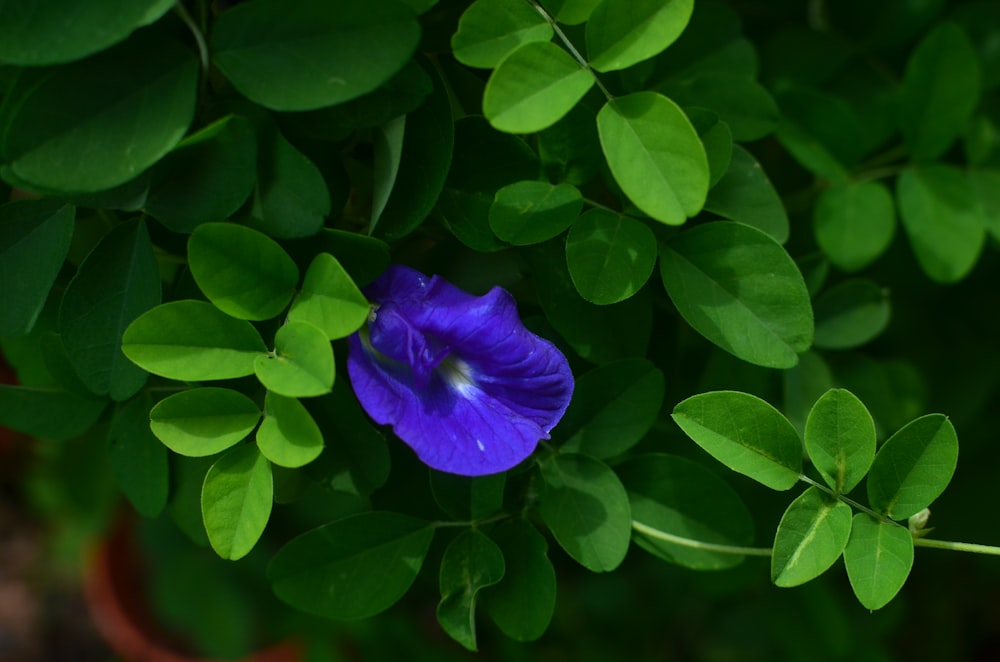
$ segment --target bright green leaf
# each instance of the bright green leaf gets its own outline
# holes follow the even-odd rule
[[[137,318],[125,331],[122,338],[122,351],[132,361],[147,371],[171,379],[186,381],[197,381],[232,378],[253,374],[255,358],[267,350],[256,329],[248,322],[230,317],[207,302],[183,300],[160,305]]]
[[[504,558],[498,546],[483,533],[475,529],[469,529],[459,534],[447,547],[442,558],[439,580],[441,598],[437,610],[437,619],[446,633],[467,649],[477,651],[475,620],[476,599],[481,589],[498,583],[504,575],[505,569]]]
[[[771,561],[771,579],[777,586],[790,587],[805,583],[825,572],[841,555],[850,535],[852,510],[849,505],[825,494],[818,488],[810,487],[790,504],[781,518],[776,532]]]
[[[273,499],[273,478],[270,464],[254,445],[245,445],[233,449],[218,459],[211,467],[206,475],[201,497],[202,510],[205,526],[211,546],[220,557],[230,560],[237,560],[249,553],[261,536],[270,516]]]
[[[798,354],[810,348],[813,337],[813,314],[803,277],[787,252],[770,236],[752,227],[729,221],[703,224],[680,233],[663,245],[661,253],[661,274],[668,293],[684,319],[701,334],[723,349],[748,362],[767,367],[790,368],[798,362]]]
[[[122,401],[136,393],[146,382],[146,372],[127,360],[121,349],[122,338],[127,326],[140,315],[159,304],[161,298],[159,273],[150,237],[143,222],[136,220],[118,226],[109,232],[86,258],[67,288],[62,300],[59,324],[62,340],[77,374],[94,393]]]
[[[751,153],[738,145],[733,145],[731,159],[725,174],[709,192],[703,208],[723,217],[755,227],[765,232],[782,244],[787,241],[789,234],[789,222],[783,203],[759,163]]]
[[[888,325],[890,316],[890,304],[887,290],[867,279],[852,279],[841,282],[822,293],[814,302],[815,327],[814,346],[825,349],[847,349],[867,343],[882,333]]]
[[[307,322],[323,330],[330,340],[346,337],[358,329],[365,321],[370,311],[370,304],[338,261],[329,253],[320,253],[313,260],[308,269],[299,293],[293,301],[288,314],[288,320]]]
[[[738,565],[744,559],[741,555],[707,549],[700,544],[745,547],[753,542],[754,527],[750,512],[735,491],[723,480],[701,465],[686,458],[664,454],[643,454],[630,459],[618,467],[617,471],[629,495],[637,545],[659,558],[686,567],[699,570],[720,570]]]
[[[23,200],[0,205],[0,336],[18,336],[28,333],[33,327],[46,302],[50,290],[69,250],[74,228],[75,207],[56,200]]]
[[[540,0],[540,4],[561,23],[565,25],[577,25],[583,23],[588,20],[594,10],[601,0]]]
[[[694,4],[694,0],[603,0],[593,11],[586,25],[586,43],[591,66],[600,72],[621,70],[659,54],[678,38],[686,27],[691,16]]]
[[[524,245],[538,243],[559,235],[577,218],[583,203],[580,191],[572,185],[563,183],[555,185],[539,181],[522,181],[507,186],[497,191],[489,212],[490,227],[498,238],[515,245]]]
[[[966,174],[954,166],[936,164],[923,167],[905,169],[898,178],[896,191],[900,217],[920,266],[931,279],[940,283],[954,283],[965,277],[976,263],[985,239],[985,222],[975,192]]]
[[[531,42],[520,47],[505,57],[490,77],[483,95],[483,113],[493,127],[507,133],[531,133],[543,130],[558,121],[581,99],[594,83],[594,75],[578,63],[563,49],[551,42]]]
[[[451,37],[451,45],[454,56],[460,62],[470,67],[492,68],[498,65],[505,56],[525,43],[550,40],[554,32],[542,15],[527,3],[504,0],[477,0],[466,9],[459,20],[457,32]]]
[[[512,519],[499,526],[489,533],[502,552],[505,561],[506,571],[502,580],[483,595],[483,607],[504,634],[517,641],[532,641],[539,638],[546,630],[553,616],[556,599],[556,574],[547,554],[548,545],[545,538],[526,519]]]
[[[150,429],[169,448],[178,454],[193,457],[213,455],[231,447],[246,437],[254,428],[260,418],[260,410],[248,397],[234,390],[214,387],[201,387],[187,390],[171,395],[157,403],[150,411]]]
[[[867,487],[869,502],[873,509],[897,520],[906,519],[930,505],[946,488],[956,468],[958,453],[958,442],[955,430],[949,419],[941,414],[929,414],[913,420],[890,437],[880,448],[868,474]]]
[[[573,559],[593,572],[605,572],[613,570],[624,560],[630,542],[631,520],[628,498],[623,486],[613,471],[597,459],[581,454],[559,454],[541,464],[541,473],[543,482],[540,511],[542,518],[560,545]]]
[[[561,451],[580,452],[602,459],[619,455],[638,443],[652,427],[658,417],[663,402],[665,387],[663,373],[646,359],[630,359],[607,364],[586,373],[576,381],[573,398],[563,418],[554,431],[556,439],[567,439],[561,447]]]
[[[632,202],[641,210],[655,219],[671,225],[679,225],[702,209],[706,198],[710,173],[706,153],[697,133],[686,116],[674,102],[654,92],[640,92],[609,101],[599,112],[597,120],[601,146],[615,180]]]
[[[256,357],[254,372],[268,390],[291,398],[318,396],[329,392],[334,382],[335,372],[333,352],[326,334],[321,329],[306,322],[291,321],[280,327],[275,336],[275,349],[273,354],[261,354]]]
[[[387,609],[404,595],[418,574],[434,535],[434,528],[427,522],[397,513],[376,511],[363,513],[333,522],[298,536],[286,545],[273,557],[266,574],[277,597],[298,609],[329,618],[346,620],[366,618]]]
[[[279,466],[292,468],[304,466],[317,458],[323,450],[324,444],[322,432],[305,407],[296,398],[289,398],[268,392],[265,398],[264,411],[264,419],[257,431],[256,440],[261,453],[270,461]]]
[[[302,0],[291,6],[281,0],[259,0],[228,9],[217,18],[211,37],[211,50],[215,64],[240,92],[253,101],[272,110],[309,110],[345,102],[373,90],[389,79],[408,62],[420,39],[420,28],[410,8],[395,0],[370,0],[364,3],[331,3],[324,0]]]
[[[831,389],[816,401],[809,414],[805,427],[805,448],[811,461],[829,486],[838,493],[847,494],[867,475],[875,456],[876,442],[876,431],[874,421],[864,404],[850,392],[844,389]]]
[[[891,243],[895,230],[895,210],[892,196],[884,184],[876,181],[840,183],[824,191],[819,197],[813,210],[813,225],[816,242],[834,265],[845,271],[857,271],[868,265],[884,253]]]
[[[197,58],[187,47],[144,34],[90,58],[52,69],[24,70],[4,100],[0,115],[0,159],[18,180],[38,189],[66,192],[102,191],[130,181],[172,149],[182,138],[194,115],[198,73]]]
[[[657,253],[657,243],[653,231],[641,221],[595,208],[583,214],[573,224],[566,241],[566,259],[570,275],[577,290],[586,300],[599,305],[613,304],[630,297],[645,285],[653,271]]]
[[[857,598],[866,609],[875,610],[882,608],[896,595],[906,581],[913,564],[914,546],[912,535],[907,528],[888,522],[879,521],[864,513],[857,513],[853,519],[850,536],[844,551],[844,559],[849,580]]]
[[[289,303],[299,276],[295,263],[279,245],[262,233],[247,227],[229,223],[206,223],[197,227],[188,240],[188,257],[191,273],[199,287],[213,304],[226,313],[240,319],[261,320],[277,316]]]
[[[748,476],[774,490],[787,490],[797,483],[802,468],[802,444],[795,430],[784,416],[768,403],[750,394],[732,391],[718,391],[704,393],[690,397],[675,406],[672,417],[685,433],[708,453],[731,469]]]

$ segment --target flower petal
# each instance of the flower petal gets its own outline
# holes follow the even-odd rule
[[[566,359],[553,344],[529,332],[520,321],[513,298],[499,287],[480,297],[469,295],[437,276],[429,278],[407,267],[393,266],[365,291],[378,306],[368,331],[351,336],[348,372],[360,403],[377,423],[392,425],[396,434],[416,451],[421,460],[435,469],[465,475],[479,475],[504,471],[526,458],[561,418],[572,395],[573,379]]]

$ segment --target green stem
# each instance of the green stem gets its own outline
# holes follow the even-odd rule
[[[637,521],[632,520],[632,528],[648,537],[697,550],[735,555],[769,557],[773,554],[771,548],[761,548],[727,545],[696,540],[667,533],[654,528]]]
[[[916,546],[980,554],[1000,556],[1000,547],[977,544],[946,541],[922,538],[914,538],[914,545]]]
[[[210,65],[209,51],[203,33],[185,7],[182,2],[177,2],[174,7],[177,14],[190,30],[194,37],[199,52],[202,69],[205,75],[209,71]]]
[[[849,505],[853,508],[863,512],[882,522],[886,522],[902,526],[898,523],[856,501],[836,492],[835,491],[803,474],[799,474],[799,480],[815,487],[833,497]]]
[[[589,63],[575,47],[559,26],[555,20],[544,8],[540,6],[536,0],[529,0],[535,9],[549,24],[559,39],[582,68],[590,72],[597,86],[607,99],[609,101],[613,101],[614,97],[603,85],[591,67]]]

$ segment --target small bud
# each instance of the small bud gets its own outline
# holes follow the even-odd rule
[[[908,525],[910,532],[916,534],[923,531],[930,517],[931,513],[930,508],[924,508],[924,509],[910,517],[908,521]]]

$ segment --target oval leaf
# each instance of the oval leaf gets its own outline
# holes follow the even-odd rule
[[[307,410],[297,399],[289,398],[268,392],[265,398],[264,418],[256,434],[257,445],[265,457],[278,466],[294,468],[303,466],[315,460],[322,452],[324,444],[322,432]]]
[[[815,326],[814,346],[825,349],[848,349],[864,344],[880,335],[888,325],[890,316],[890,305],[887,290],[866,279],[852,279],[840,283],[827,290],[817,298],[814,304]]]
[[[538,181],[522,181],[504,187],[497,191],[489,211],[489,224],[497,237],[514,245],[525,245],[539,243],[562,233],[578,216],[583,203],[580,191],[572,185],[563,183],[555,185]]]
[[[600,461],[582,454],[555,455],[541,465],[543,487],[541,499],[540,514],[560,545],[572,558],[591,571],[602,572],[613,570],[623,561],[629,547],[631,518],[627,494],[614,472]]]
[[[335,369],[333,352],[326,334],[318,328],[308,323],[292,321],[285,324],[278,331],[275,338],[275,350],[273,354],[257,355],[254,370],[261,382],[269,390],[288,397],[304,397],[317,396],[329,392],[333,385]]]
[[[656,220],[673,225],[679,225],[702,209],[707,195],[710,171],[704,147],[689,120],[674,102],[655,92],[640,92],[610,101],[599,112],[597,120],[601,146],[615,180],[635,206]]]
[[[850,536],[852,510],[849,505],[825,494],[816,487],[810,487],[790,504],[783,515],[777,529],[771,560],[771,579],[777,586],[788,587],[800,585],[822,574],[839,558]]]
[[[853,518],[850,536],[844,551],[844,559],[849,580],[856,596],[863,606],[870,610],[880,609],[893,599],[904,584],[912,567],[914,554],[913,537],[907,528],[888,522],[881,522],[864,513],[858,513]]]
[[[618,467],[617,471],[628,493],[631,506],[635,541],[642,548],[661,559],[696,570],[718,570],[732,567],[741,563],[744,557],[730,552],[711,550],[712,545],[732,547],[749,545],[753,541],[754,527],[750,512],[736,493],[726,482],[696,462],[678,456],[663,454],[645,454],[632,458]]]
[[[558,121],[581,99],[594,83],[594,75],[578,63],[565,51],[552,42],[533,42],[522,46],[508,55],[499,65],[490,77],[483,95],[483,113],[494,128],[509,133],[531,133],[543,130]]]
[[[213,455],[229,448],[243,439],[253,430],[260,418],[260,412],[256,404],[246,396],[230,389],[211,387],[202,387],[179,392],[160,401],[150,411],[150,429],[169,448],[178,454],[193,457]]]
[[[476,0],[463,13],[459,20],[457,32],[451,37],[451,48],[456,59],[467,66],[493,69],[505,56],[525,43],[550,40],[554,32],[542,15],[526,3],[512,3],[507,0]]]
[[[267,350],[257,330],[248,322],[230,317],[208,302],[184,300],[160,305],[137,318],[125,331],[122,340],[122,351],[132,361],[147,371],[171,379],[183,381],[197,381],[233,378],[253,374],[255,358]]]
[[[632,296],[647,282],[655,266],[657,243],[653,231],[640,221],[601,209],[591,209],[574,222],[567,238],[566,247],[567,266],[574,285],[584,299],[599,305],[616,303]]]
[[[437,608],[437,619],[443,629],[456,641],[469,650],[477,651],[475,620],[476,600],[481,589],[498,583],[505,574],[504,558],[498,546],[477,529],[469,529],[458,535],[447,547],[442,558],[439,579],[441,598]]]
[[[716,391],[693,396],[679,403],[674,409],[672,417],[687,435],[711,455],[731,469],[748,476],[775,490],[789,490],[798,480],[801,472],[802,444],[795,430],[783,415],[766,402],[750,394],[731,391]]]
[[[873,418],[863,403],[850,392],[844,389],[830,389],[815,402],[806,420],[804,444],[809,457],[830,488],[840,494],[849,493],[869,471],[875,456],[876,442],[876,431]]]
[[[249,553],[261,536],[270,516],[273,500],[273,481],[271,465],[255,446],[247,445],[235,448],[218,459],[206,474],[201,496],[201,502],[205,528],[212,547],[220,557],[230,560],[237,560]]]
[[[276,596],[289,604],[306,612],[334,619],[359,619],[368,617],[387,609],[404,595],[418,574],[433,537],[434,530],[428,522],[396,513],[375,511],[359,514],[327,524],[297,537],[287,544],[274,556],[266,572]]]
[[[895,209],[892,197],[885,185],[876,181],[845,183],[833,186],[821,194],[814,207],[813,220],[814,233],[817,243],[831,262],[844,271],[857,271],[868,265],[885,252],[891,243],[895,232]]]
[[[664,244],[661,253],[661,274],[668,293],[680,313],[693,328],[721,348],[746,361],[767,367],[790,368],[798,362],[798,353],[808,350],[813,338],[813,314],[804,280],[793,260],[773,238],[758,229],[732,222],[716,222],[697,226],[679,234]]]
[[[157,518],[167,504],[170,490],[169,454],[164,444],[160,443],[151,430],[149,416],[152,404],[149,394],[141,394],[123,405],[115,414],[108,435],[109,440],[108,461],[116,482],[132,506],[144,517]]]
[[[867,487],[869,502],[873,509],[896,520],[906,519],[927,507],[945,490],[956,468],[958,453],[958,439],[952,423],[943,414],[929,414],[913,420],[890,437],[879,450],[868,474]]]
[[[293,301],[287,317],[291,321],[307,322],[323,330],[329,340],[346,337],[362,326],[370,311],[370,304],[336,258],[327,253],[321,253],[312,260],[305,276],[300,292]]]
[[[730,162],[725,173],[708,194],[704,208],[723,217],[755,227],[767,233],[780,243],[785,243],[789,236],[789,221],[782,201],[758,162],[750,152],[738,145],[733,145]]]
[[[547,555],[548,545],[545,538],[525,519],[515,519],[498,526],[490,535],[502,552],[506,567],[503,579],[494,587],[483,595],[483,607],[504,634],[517,641],[532,641],[540,637],[548,627],[553,615],[556,601],[556,578],[555,571]]]
[[[275,128],[268,126],[260,131],[260,146],[256,161],[257,177],[250,214],[250,224],[270,236],[282,238],[296,238],[314,235],[322,228],[325,218],[331,211],[330,191],[321,171],[309,158],[295,147]]]
[[[273,110],[290,111],[309,110],[342,103],[373,90],[389,79],[408,62],[420,39],[420,28],[410,8],[395,0],[370,0],[364,3],[331,3],[324,0],[302,0],[290,8],[283,0],[258,0],[228,9],[217,18],[211,37],[211,50],[215,64],[240,92],[253,101]]]
[[[591,66],[598,71],[605,72],[624,69],[656,55],[665,49],[679,37],[687,25],[693,10],[694,0],[604,0],[595,8],[586,25],[586,42]]]

